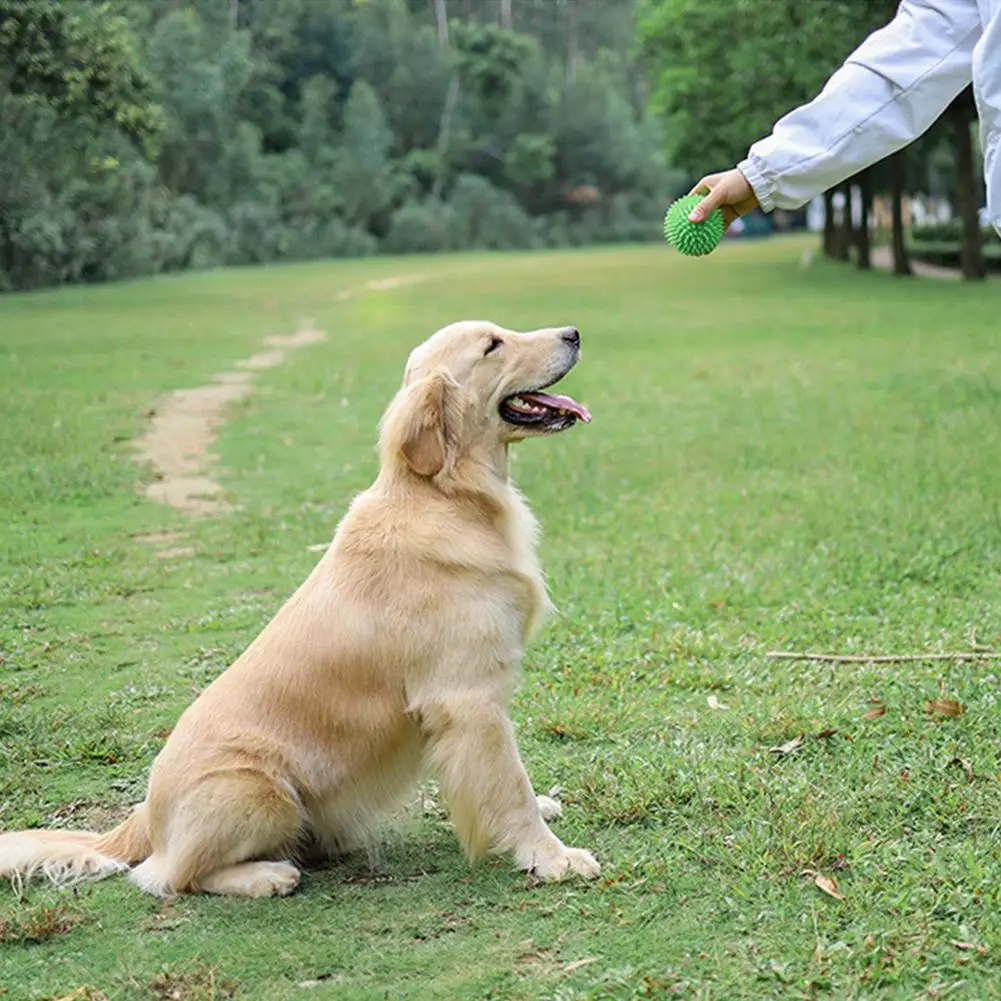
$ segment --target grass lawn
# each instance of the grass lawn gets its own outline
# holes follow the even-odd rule
[[[511,327],[574,323],[583,331],[584,360],[565,385],[595,413],[594,424],[517,449],[513,472],[544,526],[543,557],[560,614],[529,652],[514,712],[525,760],[540,792],[561,785],[567,815],[555,828],[566,842],[595,850],[605,866],[600,882],[538,886],[497,860],[470,869],[432,798],[387,826],[382,851],[309,874],[289,900],[149,899],[119,878],[68,893],[33,885],[23,897],[0,886],[0,997],[92,999],[544,999],[1001,998],[1001,661],[825,664],[768,660],[770,649],[899,654],[970,649],[970,642],[1001,645],[1001,287],[864,275],[819,261],[801,268],[802,239],[729,245],[698,263],[656,247],[547,254],[353,262],[226,272],[0,298],[0,826],[109,826],[142,796],[146,770],[179,712],[248,643],[310,569],[349,501],[375,474],[375,427],[412,346],[451,319],[486,316]],[[142,498],[130,444],[163,391],[200,385],[306,317],[330,336],[256,378],[254,394],[233,408],[217,445],[220,477],[237,511],[197,523]],[[137,535],[178,530],[195,555],[163,560]],[[421,283],[338,300],[338,293],[393,274],[422,275]],[[958,700],[962,716],[926,712],[933,699]],[[838,900],[816,885],[814,872],[836,881]]]

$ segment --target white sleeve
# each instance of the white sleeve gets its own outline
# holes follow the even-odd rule
[[[929,128],[951,102],[971,81],[973,51],[982,29],[976,0],[902,0],[896,18],[867,38],[830,79],[816,99],[784,116],[775,126],[771,135],[752,145],[747,158],[739,165],[764,210],[797,208],[824,191],[909,144]]]
[[[974,86],[980,122],[981,147],[984,155],[987,204],[990,220],[1001,237],[1001,59],[997,58],[1001,50],[1001,7],[999,7],[987,25],[974,53]]]

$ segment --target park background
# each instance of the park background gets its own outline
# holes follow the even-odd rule
[[[814,95],[847,53],[895,12],[894,0],[707,0],[116,0],[96,2],[1,0],[0,25],[0,291],[79,281],[103,281],[220,265],[471,249],[528,249],[658,240],[664,206],[703,174],[733,165],[779,116]],[[821,229],[826,254],[870,267],[872,242],[890,247],[896,272],[909,272],[909,256],[979,277],[999,260],[999,242],[982,223],[983,196],[973,100],[967,89],[922,140],[821,198],[812,211],[748,219],[743,236],[805,226]]]
[[[564,383],[595,415],[590,425],[512,449],[512,474],[542,523],[541,557],[559,613],[528,651],[511,711],[526,765],[539,791],[561,790],[560,838],[599,855],[601,880],[540,886],[499,859],[467,865],[431,780],[381,832],[378,847],[310,872],[288,900],[150,899],[120,878],[70,889],[0,884],[0,1001],[487,1001],[984,1000],[1001,997],[1001,742],[998,738],[1001,577],[1001,282],[974,280],[997,255],[997,240],[981,231],[976,125],[967,93],[919,143],[799,213],[755,217],[708,258],[681,258],[660,237],[664,207],[704,172],[732,165],[780,114],[807,97],[893,5],[862,0],[498,0],[138,0],[112,3],[0,0],[0,498],[0,828],[110,829],[143,797],[149,767],[185,706],[236,658],[314,566],[352,497],[375,479],[375,431],[412,347],[453,319],[485,316],[517,329],[572,322],[582,330],[583,358]]]

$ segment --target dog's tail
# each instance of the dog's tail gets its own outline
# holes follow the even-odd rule
[[[87,832],[52,830],[30,830],[0,834],[0,876],[24,883],[39,874],[57,885],[68,885],[87,880],[97,880],[124,870],[146,858],[152,852],[145,804],[140,804],[124,822],[106,834]]]

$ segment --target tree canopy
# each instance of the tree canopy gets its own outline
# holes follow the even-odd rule
[[[637,21],[638,47],[651,80],[653,109],[666,120],[672,161],[697,174],[725,168],[742,159],[751,143],[769,133],[775,121],[791,109],[813,98],[840,63],[869,33],[892,18],[897,4],[889,0],[722,0],[640,0]]]
[[[647,109],[632,52],[633,4],[592,0],[516,0],[504,5],[437,0],[0,0],[0,240],[0,289],[148,274],[194,266],[327,256],[477,247],[538,247],[607,240],[657,239],[662,205],[673,189],[659,124]]]
[[[604,241],[658,240],[663,209],[696,176],[731,165],[789,109],[811,98],[850,50],[894,13],[896,0],[323,0],[0,0],[0,291],[73,281],[100,281],[203,266],[392,252],[564,246]],[[938,188],[952,184],[955,127],[933,129],[907,170]],[[901,172],[875,170],[866,190],[885,183],[899,193]]]

